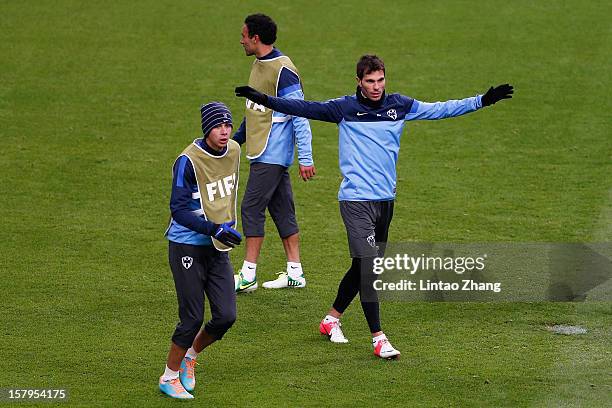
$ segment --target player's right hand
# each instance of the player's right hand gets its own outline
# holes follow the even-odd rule
[[[258,104],[263,105],[267,107],[268,96],[260,92],[249,86],[240,86],[235,88],[235,93],[237,97],[244,97]]]
[[[305,181],[307,181],[312,178],[313,178],[316,173],[316,170],[314,165],[310,166],[307,166],[299,165],[299,174],[301,178]]]
[[[215,240],[216,239],[225,245],[232,248],[241,243],[242,237],[240,233],[231,227],[235,224],[235,221],[232,221],[217,225],[214,236]]]

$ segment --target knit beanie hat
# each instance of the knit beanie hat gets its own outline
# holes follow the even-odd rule
[[[202,105],[201,110],[201,126],[204,137],[207,137],[212,129],[224,123],[232,124],[232,116],[230,111],[224,103],[216,102],[213,102]]]

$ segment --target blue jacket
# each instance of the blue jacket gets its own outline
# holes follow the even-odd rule
[[[324,102],[315,102],[269,97],[270,107],[276,111],[305,118],[337,123],[339,128],[339,165],[343,177],[338,196],[340,201],[381,201],[394,199],[396,194],[396,166],[400,144],[400,138],[406,121],[417,120],[435,120],[458,116],[474,111],[482,107],[480,95],[460,100],[450,100],[445,102],[427,103],[399,94],[383,95],[381,101],[375,103],[363,97],[359,88],[355,95],[346,96]]]

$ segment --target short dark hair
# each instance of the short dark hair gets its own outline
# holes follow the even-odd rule
[[[356,67],[356,73],[358,78],[362,79],[364,75],[377,71],[381,70],[385,73],[385,69],[384,62],[380,58],[375,55],[363,55],[359,60]]]
[[[269,16],[260,13],[247,16],[244,22],[247,27],[250,39],[257,34],[262,42],[267,45],[272,45],[276,41],[277,27],[275,22]]]

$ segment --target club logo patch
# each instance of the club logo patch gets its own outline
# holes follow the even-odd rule
[[[387,116],[393,119],[394,120],[396,120],[397,116],[397,113],[395,109],[389,109],[387,112]]]
[[[189,256],[185,256],[181,258],[182,264],[185,269],[189,269],[191,266],[193,262],[193,258]]]
[[[367,237],[367,241],[371,247],[375,248],[375,236],[373,235],[371,235]]]

